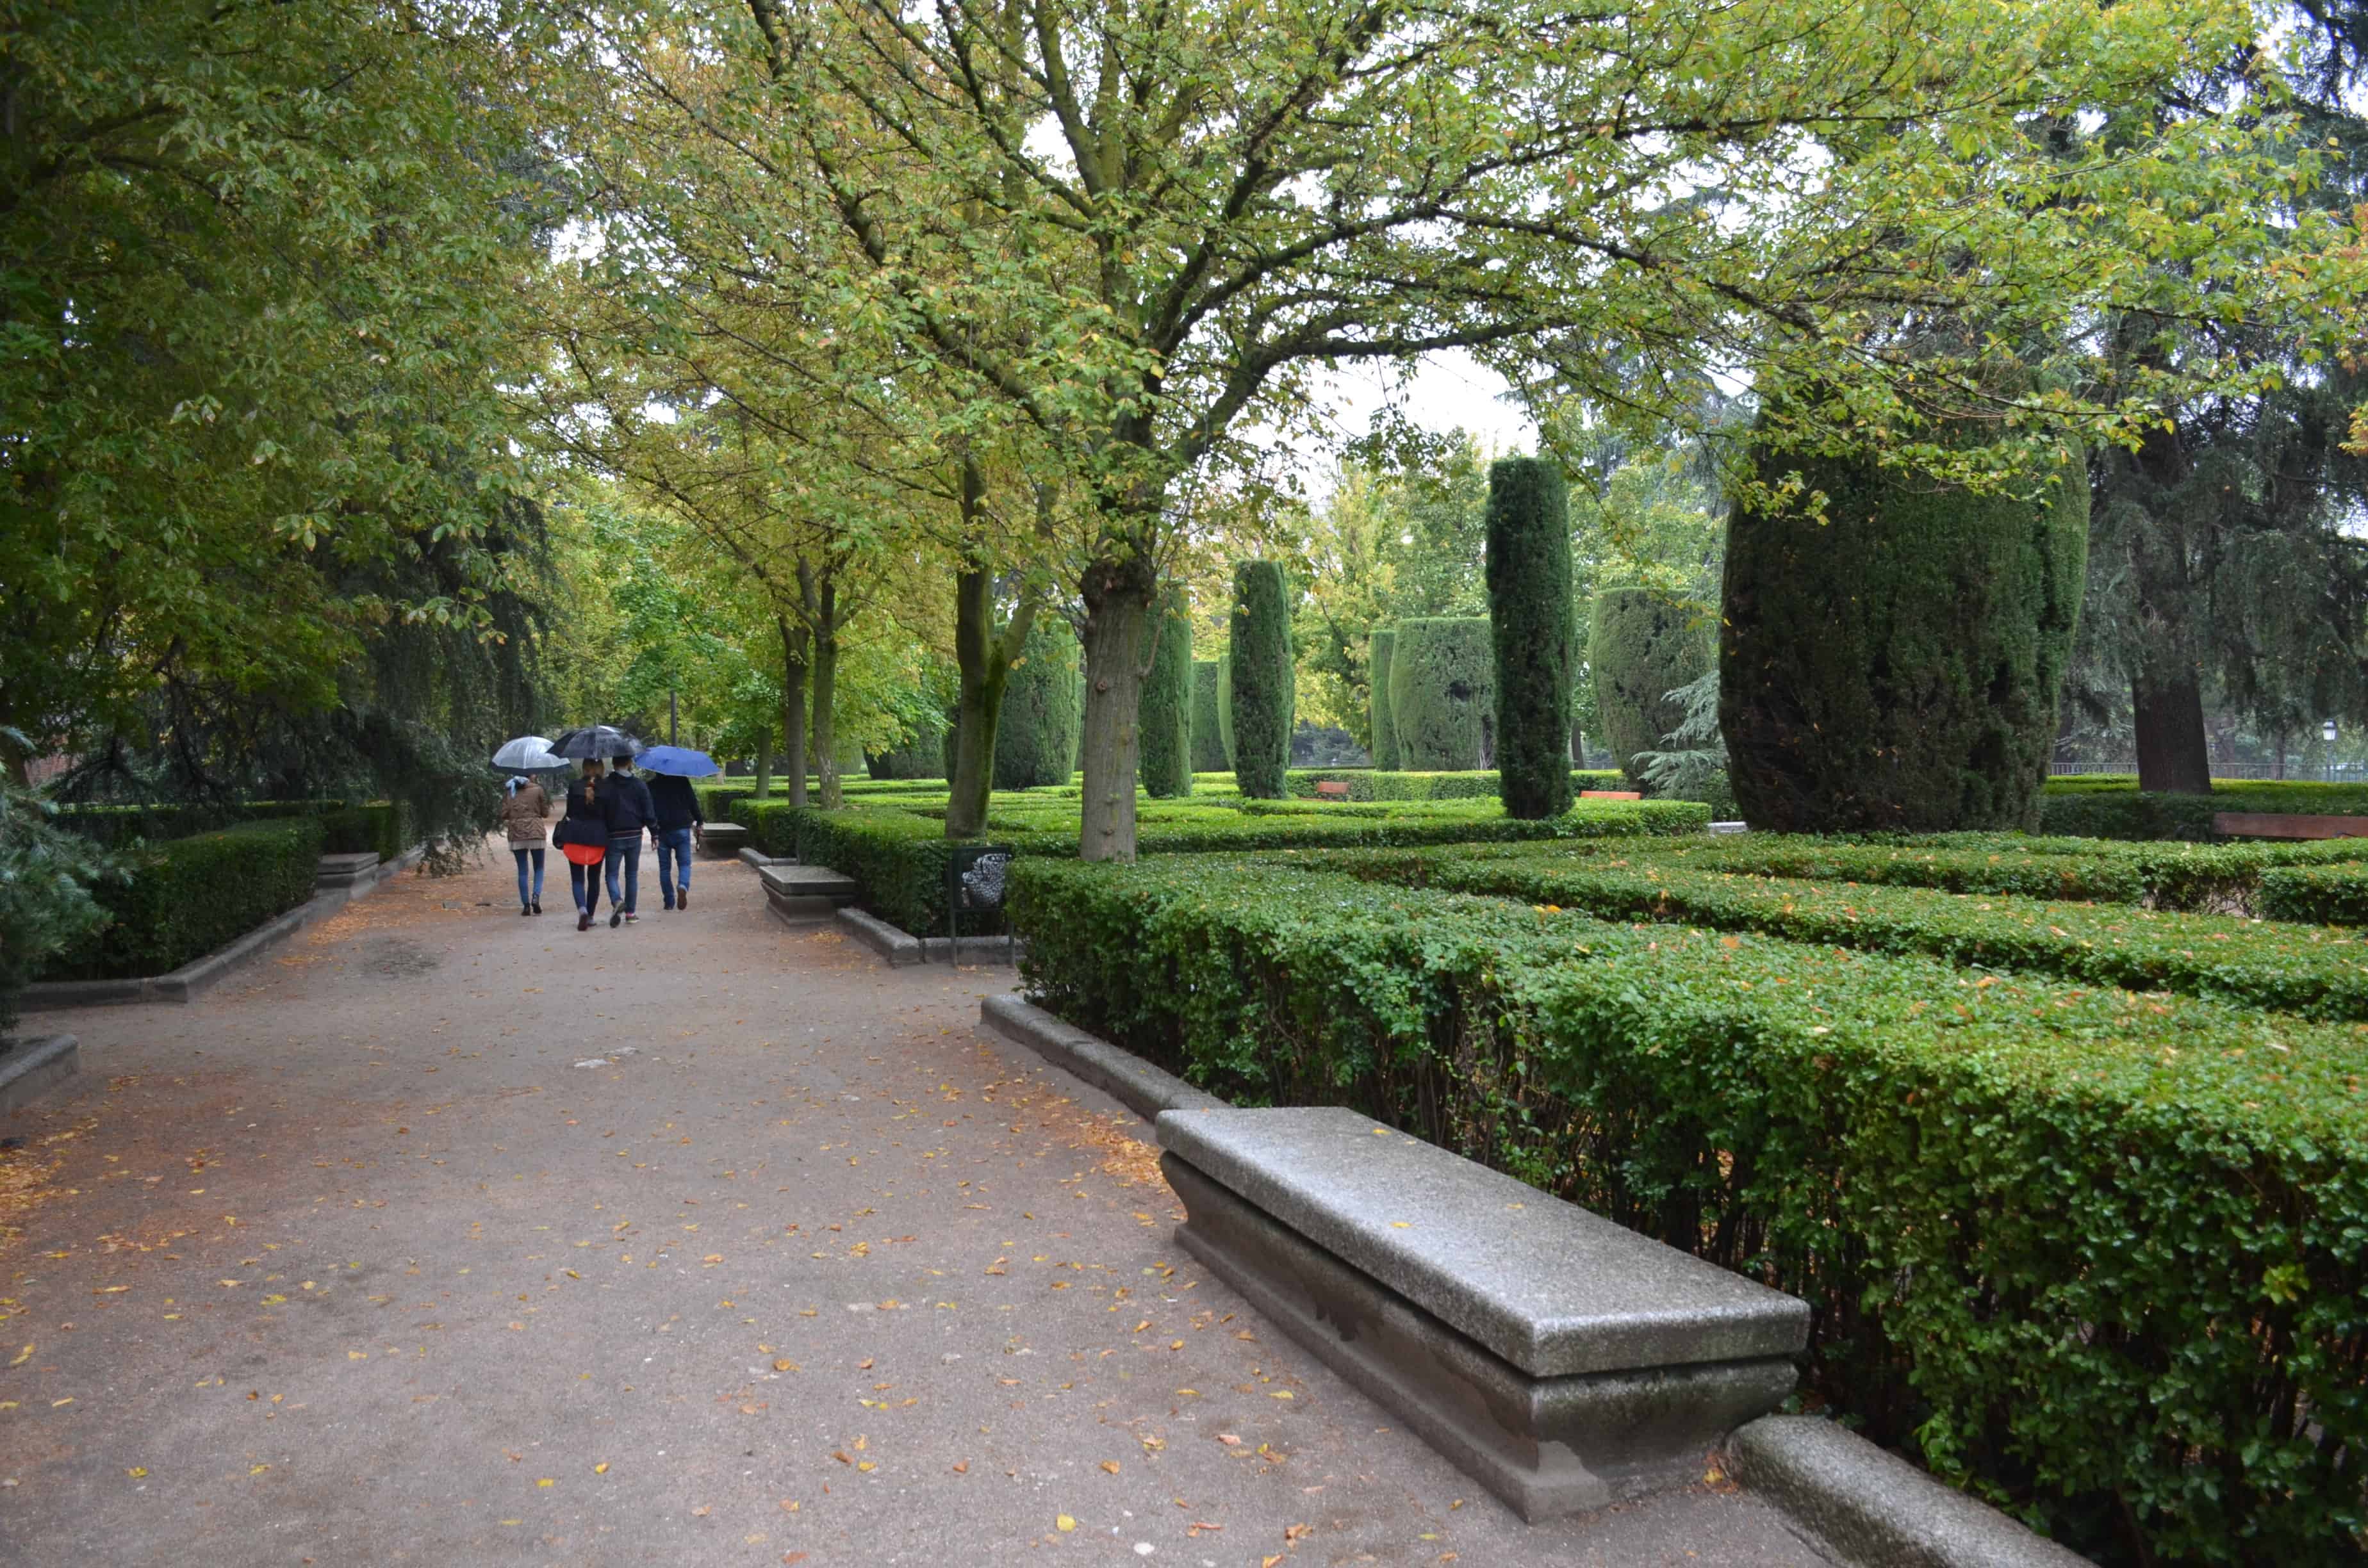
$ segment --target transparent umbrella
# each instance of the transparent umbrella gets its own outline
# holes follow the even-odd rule
[[[566,769],[570,761],[552,751],[552,743],[541,736],[526,735],[506,742],[490,758],[493,768],[508,773],[520,773]]]

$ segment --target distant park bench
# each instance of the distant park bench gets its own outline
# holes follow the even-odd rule
[[[2307,840],[2368,836],[2368,816],[2306,813],[2256,813],[2219,812],[2213,817],[2214,833],[2222,836]]]
[[[1350,790],[1349,784],[1343,781],[1327,780],[1317,782],[1314,789],[1317,798],[1346,800],[1349,798]]]
[[[1579,791],[1580,799],[1626,801],[1638,801],[1642,799],[1641,791],[1632,790],[1587,790]]]

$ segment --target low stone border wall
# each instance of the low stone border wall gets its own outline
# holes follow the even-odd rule
[[[1770,1415],[1742,1425],[1725,1443],[1727,1469],[1739,1483],[1784,1515],[1789,1524],[1835,1562],[1855,1568],[2080,1568],[2085,1560],[1850,1432],[1821,1417]],[[1146,1117],[1226,1104],[1118,1046],[1076,1028],[1014,993],[983,997],[978,1032],[983,1038],[1021,1045]]]
[[[2086,1560],[1831,1421],[1813,1416],[1767,1416],[1738,1428],[1727,1445],[1730,1473],[1748,1490],[1770,1503],[1834,1560],[1851,1568],[2085,1568]]]
[[[1156,1119],[1159,1112],[1174,1109],[1226,1108],[1227,1102],[1197,1088],[1140,1057],[1079,1029],[1014,994],[984,997],[979,1033],[991,1039],[1019,1044],[1105,1092],[1146,1119]]]
[[[59,1034],[43,1038],[21,1040],[0,1055],[0,1114],[6,1114],[28,1104],[79,1070],[79,1050],[75,1035]]]
[[[939,937],[919,937],[856,907],[840,907],[834,917],[839,927],[880,955],[893,967],[931,962],[1011,965],[1025,945],[1008,936],[964,937],[957,938]]]
[[[159,976],[38,982],[27,986],[18,1004],[28,1013],[86,1006],[159,1002],[181,1004],[192,1001],[242,966],[317,920],[332,915],[347,903],[374,892],[382,881],[416,865],[427,852],[423,844],[376,868],[376,873],[346,886],[319,892],[313,899],[248,932],[224,947]]]

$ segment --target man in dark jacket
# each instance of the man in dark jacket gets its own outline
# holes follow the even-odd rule
[[[655,807],[655,839],[659,879],[666,909],[687,908],[691,878],[690,857],[696,830],[703,830],[703,816],[696,791],[688,778],[657,773],[649,777],[647,787]]]
[[[656,811],[648,787],[632,769],[630,756],[615,756],[607,790],[607,806],[609,837],[605,865],[607,884],[612,910],[609,924],[613,929],[621,921],[637,922],[638,866],[643,833],[655,831]],[[620,890],[620,868],[623,871],[621,893]]]

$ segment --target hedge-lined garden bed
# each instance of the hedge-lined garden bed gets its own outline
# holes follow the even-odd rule
[[[1151,856],[1699,834],[1708,825],[1708,807],[1679,801],[1587,801],[1563,816],[1533,821],[1508,818],[1493,801],[1458,802],[1380,814],[1353,807],[1291,809],[1290,802],[1259,802],[1265,809],[1166,801],[1143,806],[1138,819],[1137,853]],[[744,805],[741,813],[759,851],[835,869],[858,881],[863,907],[907,931],[933,932],[946,929],[945,868],[952,846],[943,837],[942,807],[851,806],[834,812],[769,803]],[[1026,858],[1074,858],[1078,851],[1078,814],[1074,805],[1024,795],[996,797],[987,835]],[[982,916],[973,930],[999,931],[1002,924]]]
[[[2017,971],[2141,991],[2169,990],[2332,1020],[2368,1021],[2368,945],[2347,932],[2214,915],[2154,912],[2123,903],[2063,903],[1989,893],[1954,893],[1914,887],[1859,886],[1698,869],[1669,857],[1573,854],[1558,846],[1490,851],[1480,846],[1347,854],[1326,862],[1366,881],[1497,896],[1618,920],[1643,920],[1759,934],[1874,952],[1920,953],[1982,969]]]
[[[1364,883],[1269,858],[1161,858],[1125,870],[1040,858],[1014,865],[1014,922],[1030,944],[1024,972],[1048,1006],[1220,1093],[1248,1103],[1348,1103],[1808,1301],[1816,1312],[1809,1389],[1870,1429],[2108,1561],[2213,1563],[2356,1561],[2368,1488],[2368,1046],[2360,1031],[2196,999],[1965,971],[1938,960],[1539,911],[1525,903]]]
[[[215,805],[140,806],[69,806],[59,809],[53,819],[59,825],[106,846],[120,846],[140,840],[154,842],[185,838],[249,822],[310,817],[320,820],[324,832],[322,854],[376,852],[389,863],[416,843],[410,809],[401,802],[382,801],[357,804],[333,800],[237,802]]]
[[[101,881],[95,890],[109,923],[64,952],[38,977],[42,980],[116,979],[161,975],[208,954],[313,897],[324,838],[323,818],[310,814],[247,824],[187,837],[150,842],[123,850],[122,875]]]
[[[2047,834],[2123,839],[2214,841],[2213,817],[2219,812],[2368,815],[2368,786],[2294,780],[2217,782],[2209,796],[2139,792],[2134,778],[2123,776],[2086,776],[2051,780],[2041,803],[2042,830]]]

